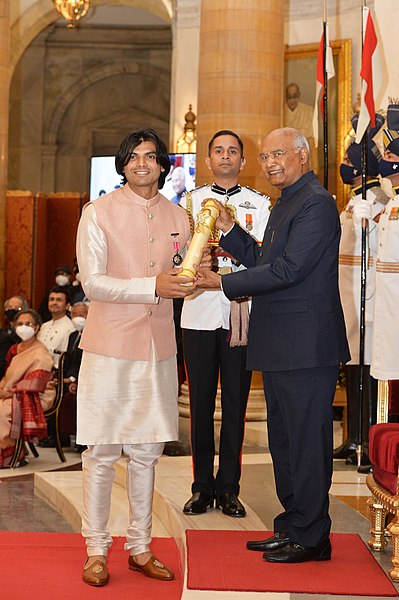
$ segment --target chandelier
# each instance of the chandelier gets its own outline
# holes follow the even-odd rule
[[[85,16],[90,6],[90,0],[53,0],[56,10],[68,21],[67,28],[73,28],[80,19]]]

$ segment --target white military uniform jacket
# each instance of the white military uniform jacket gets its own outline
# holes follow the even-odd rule
[[[374,315],[374,323],[372,341],[371,366],[370,372],[374,378],[384,380],[399,379],[399,320],[398,316],[399,296],[399,187],[393,189],[394,196],[387,204],[379,218],[378,229],[378,251],[376,265],[376,285]]]
[[[219,201],[228,205],[234,213],[234,217],[257,241],[262,242],[264,233],[270,212],[270,198],[247,187],[242,187],[238,184],[229,190],[225,190],[216,184],[200,186],[185,195],[179,204],[186,208],[193,226],[196,219],[197,214],[201,209],[203,200],[210,198],[215,198]],[[221,290],[199,290],[191,296],[185,297],[181,319],[181,327],[186,329],[205,330],[215,330],[221,327],[228,330],[230,325],[230,302]],[[217,259],[219,269],[225,268],[233,271],[245,267],[236,265],[224,252]]]
[[[339,251],[339,287],[351,356],[351,360],[348,364],[359,364],[361,271],[361,239],[353,218],[353,210],[362,198],[360,185],[352,191],[353,195],[340,215],[341,229],[341,237]],[[365,364],[370,364],[371,349],[372,324],[374,305],[375,283],[375,253],[377,241],[378,227],[376,222],[372,221],[369,225],[369,246],[366,280],[366,320],[365,343],[365,355],[364,360]],[[367,199],[373,201],[372,210],[373,219],[382,211],[388,199],[379,185],[377,180],[368,181]]]

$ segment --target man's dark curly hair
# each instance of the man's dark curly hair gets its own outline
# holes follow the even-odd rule
[[[166,146],[164,142],[152,128],[145,128],[138,130],[134,130],[128,133],[119,146],[115,159],[115,165],[117,173],[122,176],[123,185],[127,182],[124,172],[124,168],[130,159],[130,155],[138,145],[145,141],[150,141],[154,143],[156,148],[157,162],[165,169],[161,173],[158,182],[158,188],[161,189],[165,182],[166,177],[169,173],[171,165]]]

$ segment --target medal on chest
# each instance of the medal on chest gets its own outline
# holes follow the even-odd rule
[[[246,222],[246,228],[249,232],[250,231],[253,229],[253,218],[252,214],[248,214],[248,212],[245,216]]]
[[[398,220],[399,218],[399,207],[394,207],[390,209],[389,220]]]
[[[179,233],[172,233],[171,235],[173,238],[173,247],[175,251],[175,253],[172,258],[173,263],[175,266],[179,266],[183,263],[183,258],[179,252],[180,248],[180,243],[178,240]]]

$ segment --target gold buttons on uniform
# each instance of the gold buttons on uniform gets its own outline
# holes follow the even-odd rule
[[[152,237],[150,237],[149,240],[150,243],[154,242],[154,238]]]
[[[148,311],[148,315],[151,316],[152,315],[152,311],[150,308]]]
[[[153,219],[154,216],[151,212],[150,214],[149,212],[148,217],[150,220]]]
[[[155,262],[154,261],[150,261],[149,265],[151,266],[149,267],[153,267],[155,264]]]

